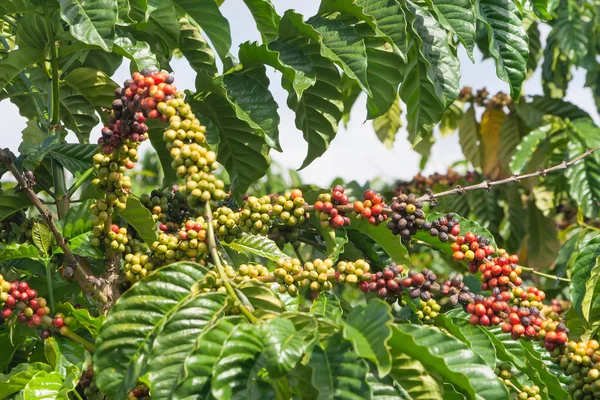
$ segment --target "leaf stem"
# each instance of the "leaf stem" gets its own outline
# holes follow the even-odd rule
[[[305,263],[301,254],[300,255],[299,247],[296,246],[295,248],[293,245],[294,251],[298,259],[301,263],[303,266]]]
[[[79,177],[67,191],[66,195],[70,199],[73,195],[90,176],[92,176],[95,171],[95,167],[90,167]]]
[[[532,269],[534,268],[521,266],[521,269],[524,271],[530,272],[536,275],[542,276],[550,279],[563,281],[566,282],[570,282],[572,281],[568,278],[559,277],[555,275],[548,274]]]
[[[47,285],[51,311],[55,311],[56,310],[53,289],[51,270],[51,264],[48,259],[44,260],[46,275]]]
[[[92,343],[86,340],[71,330],[69,329],[64,329],[66,330],[61,329],[60,333],[65,337],[75,342],[83,345],[85,349],[89,352],[93,354],[96,350],[96,346]]]
[[[221,263],[220,255],[218,253],[214,230],[212,224],[212,213],[210,203],[207,201],[205,208],[205,212],[207,227],[210,251],[213,261],[214,262],[220,277],[222,279],[227,292],[234,301],[235,304],[240,306],[240,310],[244,316],[248,319],[249,322],[254,323],[259,321],[241,301],[235,292],[228,277],[227,276]]]

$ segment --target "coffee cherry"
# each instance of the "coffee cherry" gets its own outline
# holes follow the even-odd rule
[[[269,230],[272,225],[271,215],[274,213],[269,196],[264,196],[260,198],[249,196],[239,213],[239,225],[243,231],[255,235],[265,235],[269,233]]]
[[[425,214],[422,208],[422,203],[417,201],[413,194],[408,195],[402,194],[394,198],[390,206],[392,213],[390,221],[386,224],[387,228],[391,230],[393,235],[399,235],[405,241],[410,241],[411,237],[416,233],[418,229],[426,224],[425,219]]]
[[[239,219],[240,217],[238,213],[225,206],[219,207],[213,212],[213,217],[212,222],[214,231],[216,236],[227,243],[231,243],[234,239],[242,234],[242,229],[238,224]]]
[[[274,199],[273,212],[273,216],[278,217],[284,225],[293,226],[299,225],[305,222],[306,218],[306,213],[304,209],[305,203],[302,193],[299,189],[295,189],[290,192],[286,193],[282,196],[278,196]]]
[[[325,227],[329,226],[334,229],[349,225],[351,220],[345,215],[345,211],[341,211],[336,206],[344,206],[348,204],[348,196],[344,192],[344,188],[340,185],[336,185],[333,189],[331,193],[320,194],[316,203],[315,204],[315,213],[321,222],[321,226]]]

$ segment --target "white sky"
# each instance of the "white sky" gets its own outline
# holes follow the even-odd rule
[[[412,178],[419,170],[420,155],[410,149],[405,128],[398,132],[393,150],[386,149],[378,140],[373,130],[371,121],[366,121],[365,98],[363,94],[356,103],[347,130],[340,124],[340,130],[325,154],[299,173],[305,182],[325,186],[337,177],[364,183],[369,179],[382,178],[388,181]],[[295,128],[293,112],[288,109],[286,103],[287,93],[280,85],[281,74],[268,67],[268,74],[271,81],[270,89],[279,105],[280,123],[280,137],[283,153],[271,152],[272,158],[282,166],[294,169],[300,166],[305,156],[307,147],[301,132]],[[461,86],[467,85],[477,89],[485,86],[491,94],[501,90],[508,93],[508,85],[495,76],[495,66],[490,59],[480,63],[481,55],[476,53],[476,64],[472,64],[462,49],[460,56],[462,77]],[[260,36],[249,12],[241,0],[225,1],[221,8],[222,12],[230,21],[233,45],[232,53],[236,55],[239,44],[246,41],[260,41]],[[424,173],[444,172],[449,165],[463,158],[456,134],[443,139],[436,134],[437,140],[432,149],[432,153]],[[16,107],[8,99],[0,102],[0,115],[3,121],[2,147],[7,147],[16,152],[21,140],[21,131],[25,128],[26,120],[20,116]],[[584,87],[585,71],[577,70],[570,84],[566,99],[587,111],[596,118],[597,112],[590,90]],[[308,18],[317,12],[319,0],[308,0],[292,2],[281,0],[272,0],[280,16],[292,4],[296,11]],[[176,83],[179,89],[194,89],[195,74],[183,59],[171,62],[176,75]],[[525,83],[525,93],[530,95],[542,93],[539,69],[534,76]],[[119,83],[126,79],[129,71],[128,63],[124,63],[112,79]],[[92,134],[91,140],[95,141],[99,135],[99,126]],[[76,141],[72,134],[69,139]]]

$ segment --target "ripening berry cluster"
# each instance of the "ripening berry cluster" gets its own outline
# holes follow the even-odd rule
[[[273,215],[279,218],[282,224],[292,227],[304,223],[307,217],[304,209],[305,203],[302,191],[298,189],[295,189],[282,195],[274,196]]]
[[[445,216],[440,217],[432,222],[427,222],[423,223],[423,229],[429,230],[430,235],[434,237],[438,237],[441,242],[447,242],[451,235],[455,236],[460,233],[460,228],[459,221],[451,212]]]
[[[133,283],[138,281],[144,278],[154,270],[155,266],[151,259],[149,252],[138,251],[134,253],[130,253],[126,254],[124,258],[125,262],[124,268],[125,272],[125,276],[128,281]]]
[[[25,323],[31,328],[36,327],[42,324],[42,318],[47,315],[50,311],[44,298],[38,298],[37,291],[29,287],[28,282],[15,280],[10,282],[6,280],[0,274],[0,304],[3,308],[0,314],[0,325],[12,316],[16,314],[18,322]]]
[[[278,284],[279,284],[278,289],[279,293],[286,293],[293,297],[298,296],[298,285],[306,279],[310,279],[309,276],[313,276],[318,279],[319,271],[324,271],[324,280],[328,281],[327,271],[329,270],[321,260],[314,260],[320,266],[316,269],[312,263],[305,263],[304,269],[299,259],[293,258],[280,258],[276,261],[277,267],[274,271],[274,275]],[[331,262],[331,260],[327,260],[326,261]],[[306,284],[309,284],[307,280]]]
[[[565,374],[572,377],[573,380],[569,387],[573,399],[579,400],[586,399],[600,399],[600,344],[595,340],[590,340],[586,342],[580,342],[570,341],[563,347],[558,347],[551,352],[552,360],[557,363]]]
[[[496,367],[494,371],[495,373],[503,383],[509,385],[511,384],[511,380],[513,376],[512,371],[512,367],[510,363],[501,363],[496,366]]]
[[[89,365],[87,369],[83,371],[80,377],[78,385],[76,388],[79,394],[85,396],[86,400],[100,400],[103,396],[98,389],[95,379],[95,376],[93,370],[93,366]]]
[[[485,260],[496,252],[496,249],[490,244],[490,240],[488,238],[484,238],[471,232],[467,232],[464,236],[458,236],[452,244],[453,256],[454,260],[459,261],[465,261],[469,263],[469,272],[476,273],[481,262]]]
[[[240,219],[240,213],[234,211],[228,207],[223,206],[218,208],[213,212],[212,219],[213,228],[216,236],[227,243],[231,243],[234,239],[242,234],[242,229],[238,223]]]
[[[207,272],[201,281],[198,282],[200,290],[205,293],[212,292],[226,293],[226,288],[223,281],[219,274],[215,266],[215,268]],[[225,265],[224,270],[226,277],[231,280],[235,280],[237,273],[233,267],[229,265]]]
[[[363,201],[355,201],[353,204],[353,211],[358,214],[358,218],[364,218],[372,225],[377,226],[386,220],[387,216],[383,213],[385,205],[384,199],[381,195],[370,189],[368,189],[363,194]]]
[[[341,211],[335,206],[343,206],[347,205],[349,200],[348,196],[344,193],[345,189],[340,185],[335,185],[331,193],[324,193],[319,195],[317,200],[314,205],[316,215],[323,227],[339,228],[350,224],[350,219],[345,215],[345,211]]]
[[[431,323],[438,316],[441,309],[441,306],[437,303],[435,299],[432,298],[426,301],[419,300],[418,309],[416,312],[417,317],[424,323]]]
[[[510,292],[501,292],[498,290],[494,290],[492,295],[486,298],[479,294],[473,296],[473,301],[468,303],[464,309],[471,315],[470,320],[470,324],[487,326],[492,325],[499,325],[506,317],[509,306],[507,302],[510,298]]]
[[[140,201],[145,207],[151,211],[153,220],[165,225],[168,228],[165,230],[176,230],[183,221],[188,217],[189,213],[185,197],[178,189],[178,185],[174,185],[169,188],[162,190],[154,190],[149,194],[144,194],[140,197]]]
[[[450,304],[453,306],[459,303],[464,305],[470,302],[472,298],[472,294],[468,286],[464,285],[463,280],[458,276],[454,276],[449,280],[445,281],[440,288],[440,294],[443,296],[448,296]]]
[[[350,261],[342,261],[338,262],[336,269],[335,278],[337,282],[342,283],[348,283],[353,284],[366,282],[371,276],[370,270],[370,266],[364,259],[359,259],[354,262]]]
[[[32,237],[32,229],[34,221],[33,219],[28,219],[24,211],[22,210],[0,221],[0,243],[6,243],[10,238],[12,242],[20,243],[21,244],[28,243]],[[0,188],[0,196],[2,195],[2,191]]]
[[[260,264],[242,264],[238,266],[238,267],[236,276],[232,279],[237,283],[245,282],[256,278],[269,276],[270,274],[269,270],[264,265]]]
[[[151,400],[151,396],[150,389],[144,384],[140,382],[136,387],[127,394],[127,400]]]
[[[400,235],[401,238],[405,241],[410,241],[411,237],[417,232],[417,230],[423,227],[425,223],[425,214],[422,208],[423,206],[422,202],[416,200],[415,196],[412,194],[407,195],[401,194],[400,196],[394,197],[390,206],[392,213],[390,221],[386,225],[391,231],[394,236]]]
[[[236,223],[241,227],[242,231],[248,233],[256,235],[267,235],[272,224],[271,216],[273,215],[273,208],[270,196],[263,196],[259,198],[254,196],[248,196],[239,212],[239,221]]]
[[[151,247],[152,257],[156,258],[164,262],[170,262],[187,260],[192,261],[199,261],[204,259],[208,251],[207,241],[208,237],[206,227],[206,223],[203,217],[198,217],[195,219],[190,219],[185,222],[176,233],[160,233],[157,241],[153,242]]]
[[[522,268],[518,265],[518,256],[514,255],[509,256],[506,253],[506,256],[495,257],[491,262],[483,263],[479,266],[479,269],[482,274],[482,290],[487,290],[491,288],[499,287],[503,290],[508,290],[510,284],[517,286],[522,285],[522,279],[520,276],[522,272]]]

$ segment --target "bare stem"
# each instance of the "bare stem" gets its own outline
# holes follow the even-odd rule
[[[536,275],[542,276],[550,279],[563,281],[566,282],[571,282],[571,280],[567,278],[559,277],[555,275],[548,274],[532,269],[534,268],[521,266],[522,270],[525,271],[530,272]]]
[[[31,183],[25,180],[19,172],[14,164],[15,156],[9,149],[0,150],[0,160],[8,169],[16,179],[20,187],[33,204],[40,214],[47,222],[57,244],[62,250],[67,260],[74,268],[76,280],[84,292],[95,295],[96,298],[103,303],[107,303],[107,297],[96,287],[90,282],[88,278],[94,276],[87,267],[82,265],[73,253],[72,253],[54,221],[52,214],[43,204],[33,191],[31,187]]]
[[[247,318],[249,322],[254,323],[258,321],[258,320],[242,302],[235,292],[234,288],[232,286],[230,281],[225,272],[221,262],[220,256],[217,249],[216,241],[214,231],[212,224],[212,211],[209,202],[207,202],[205,207],[206,209],[205,213],[208,233],[209,245],[212,258],[217,268],[219,275],[223,282],[227,292],[234,301],[235,304],[239,306],[241,313]]]

